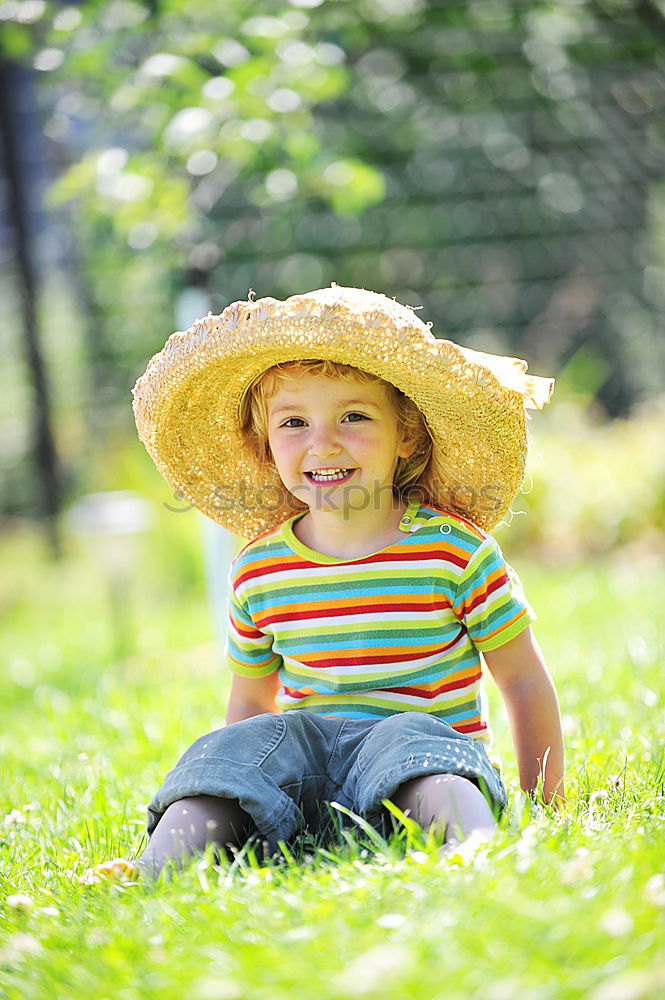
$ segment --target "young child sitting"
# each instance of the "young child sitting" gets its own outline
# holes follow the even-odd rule
[[[525,406],[541,407],[551,395],[552,380],[527,376],[525,362],[475,352],[435,338],[412,310],[373,292],[336,286],[280,301],[273,299],[233,303],[219,317],[208,315],[185,334],[174,334],[135,387],[135,414],[140,435],[165,478],[203,512],[250,541],[231,568],[227,660],[234,675],[225,728],[198,738],[167,777],[149,806],[149,844],[135,868],[151,876],[212,844],[239,846],[256,835],[273,851],[305,830],[323,830],[331,800],[378,824],[386,815],[386,798],[427,827],[436,822],[452,844],[475,831],[489,836],[507,801],[504,786],[486,751],[491,738],[481,685],[484,660],[507,705],[522,789],[534,794],[540,781],[545,801],[562,801],[564,767],[560,719],[554,686],[529,624],[534,618],[517,578],[488,532],[504,516],[522,480],[527,449]],[[114,862],[98,868],[115,872],[129,863]]]

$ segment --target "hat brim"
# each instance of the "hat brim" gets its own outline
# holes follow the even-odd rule
[[[466,350],[450,341],[436,339],[412,310],[376,293],[334,286],[282,301],[270,298],[231,304],[220,316],[207,315],[184,333],[172,334],[163,350],[153,358],[134,388],[134,412],[140,437],[168,484],[205,514],[240,536],[251,538],[273,528],[304,506],[285,490],[273,465],[259,460],[249,448],[240,428],[240,400],[254,379],[275,364],[302,359],[322,359],[352,365],[392,383],[414,401],[425,418],[434,443],[440,475],[428,483],[435,506],[458,513],[488,531],[504,516],[522,482],[527,452],[526,406],[541,407],[551,396],[553,380],[526,375],[525,361]]]

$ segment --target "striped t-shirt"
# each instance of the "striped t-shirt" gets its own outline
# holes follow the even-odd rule
[[[461,732],[488,743],[490,736],[481,683],[482,652],[493,650],[517,636],[534,618],[518,579],[504,559],[495,540],[458,515],[415,504],[406,511],[403,538],[376,553],[354,559],[342,559],[309,550],[294,534],[293,526],[299,515],[245,546],[231,566],[227,654],[230,668],[239,675],[260,677],[279,671],[280,688],[276,700],[282,710],[302,709],[324,716],[377,719],[404,711],[419,711],[437,716]]]

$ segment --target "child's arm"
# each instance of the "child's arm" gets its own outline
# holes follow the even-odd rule
[[[558,701],[552,679],[530,626],[515,638],[493,651],[484,653],[485,661],[504,698],[510,722],[518,765],[521,787],[530,794],[536,790],[539,777],[543,773],[543,793],[545,800],[561,804],[565,802],[564,783],[564,752]]]
[[[227,725],[260,714],[279,711],[274,700],[279,687],[279,672],[275,672],[266,676],[256,678],[233,674],[231,691],[227,708],[226,719]]]

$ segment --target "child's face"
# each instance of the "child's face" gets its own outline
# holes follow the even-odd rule
[[[273,458],[282,482],[297,498],[315,509],[341,509],[346,506],[345,497],[357,508],[365,497],[370,505],[375,497],[385,504],[392,499],[391,486],[398,457],[407,457],[413,449],[402,440],[389,387],[383,382],[351,382],[318,375],[305,375],[298,378],[280,379],[277,391],[268,402],[268,439]]]

